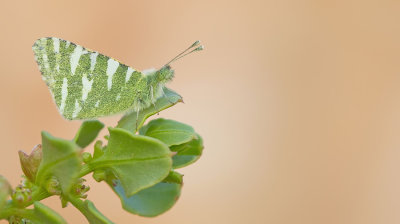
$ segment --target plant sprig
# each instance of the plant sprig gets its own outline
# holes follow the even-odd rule
[[[149,217],[153,217],[162,214],[172,207],[180,196],[183,182],[183,175],[174,170],[191,164],[201,157],[203,145],[201,137],[188,125],[176,121],[159,118],[151,121],[144,125],[147,118],[182,101],[181,96],[169,89],[165,89],[165,96],[158,99],[154,106],[149,107],[138,114],[134,112],[124,115],[115,128],[109,128],[108,143],[104,145],[99,139],[94,145],[94,153],[83,152],[85,148],[95,141],[100,131],[104,128],[104,124],[97,120],[84,121],[73,139],[67,140],[55,137],[46,132],[42,132],[42,144],[35,146],[29,155],[19,151],[21,165],[24,175],[20,185],[13,189],[4,177],[0,176],[0,220],[5,219],[12,223],[62,224],[66,222],[61,216],[47,206],[43,205],[40,201],[51,196],[59,196],[63,206],[71,204],[79,210],[91,224],[105,224],[114,223],[97,210],[93,202],[86,199],[90,187],[85,185],[85,175],[92,173],[95,180],[99,182],[104,181],[116,194],[120,198],[123,209],[133,214]]]

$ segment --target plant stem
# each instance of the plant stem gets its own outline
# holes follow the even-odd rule
[[[93,169],[90,165],[86,164],[84,164],[81,169],[80,174],[79,172],[79,177],[82,177],[88,174],[93,171]]]
[[[77,197],[71,196],[66,196],[67,200],[83,214],[89,222],[89,223],[104,224],[115,224],[107,218],[97,210],[94,206],[92,202],[88,201],[89,200],[84,201]]]
[[[12,216],[15,215],[19,217],[26,218],[30,220],[34,220],[35,218],[33,214],[33,210],[28,209],[14,208],[10,208],[8,209],[3,211],[1,215],[0,216],[0,220],[5,219],[7,219]]]
[[[85,215],[86,211],[85,204],[84,206],[84,201],[83,201],[80,199],[76,197],[71,196],[73,197],[68,197],[68,199],[67,200],[75,207],[83,214]]]
[[[38,188],[38,189],[32,192],[32,200],[28,201],[25,205],[24,203],[24,207],[26,207],[33,204],[36,201],[40,201],[48,197],[52,196],[48,191],[41,187]]]

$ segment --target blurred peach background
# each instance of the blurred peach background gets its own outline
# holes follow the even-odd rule
[[[207,49],[172,64],[176,71],[176,79],[168,86],[183,95],[185,102],[163,112],[159,116],[178,120],[192,125],[204,138],[206,147],[202,158],[196,164],[180,170],[186,177],[181,199],[170,211],[156,218],[144,218],[129,214],[121,208],[119,200],[104,183],[96,183],[88,176],[92,189],[88,194],[99,210],[116,223],[202,224],[206,223],[337,224],[351,224],[400,223],[400,72],[400,1],[393,0],[301,1],[289,0],[275,1],[271,0],[143,1],[113,1],[97,0],[77,1],[26,0],[22,1],[2,1],[0,9],[0,50],[1,71],[0,80],[0,133],[2,146],[0,152],[0,172],[16,187],[22,174],[16,152],[21,149],[29,152],[34,145],[40,142],[40,130],[46,130],[58,137],[72,138],[81,122],[68,122],[59,115],[35,63],[31,47],[36,38],[48,36],[60,37],[104,53],[138,69],[161,66],[195,40],[200,39]],[[72,205],[62,210],[58,198],[50,198],[43,202],[62,214],[71,223],[87,223]],[[118,116],[102,119],[109,127],[116,124]]]

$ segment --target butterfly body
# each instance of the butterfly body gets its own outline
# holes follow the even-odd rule
[[[48,86],[60,113],[68,120],[88,119],[111,115],[123,112],[132,111],[139,111],[152,105],[159,98],[163,95],[163,89],[166,83],[172,80],[174,76],[174,72],[169,65],[165,65],[160,69],[147,72],[140,72],[111,58],[68,41],[53,37],[38,39],[33,46],[33,51],[44,81]]]

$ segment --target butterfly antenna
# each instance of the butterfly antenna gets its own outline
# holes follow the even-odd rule
[[[196,48],[187,53],[184,54],[180,56],[173,60],[177,60],[183,57],[196,51],[200,51],[204,49],[204,46],[200,46]]]
[[[198,39],[197,41],[195,41],[192,45],[176,56],[167,63],[164,65],[166,66],[175,61],[195,51],[199,51],[204,49],[203,45],[198,47],[197,46],[201,43],[200,42]],[[196,47],[197,47],[198,48],[196,48],[189,52],[188,51],[193,48]],[[188,53],[186,53],[187,51]]]

